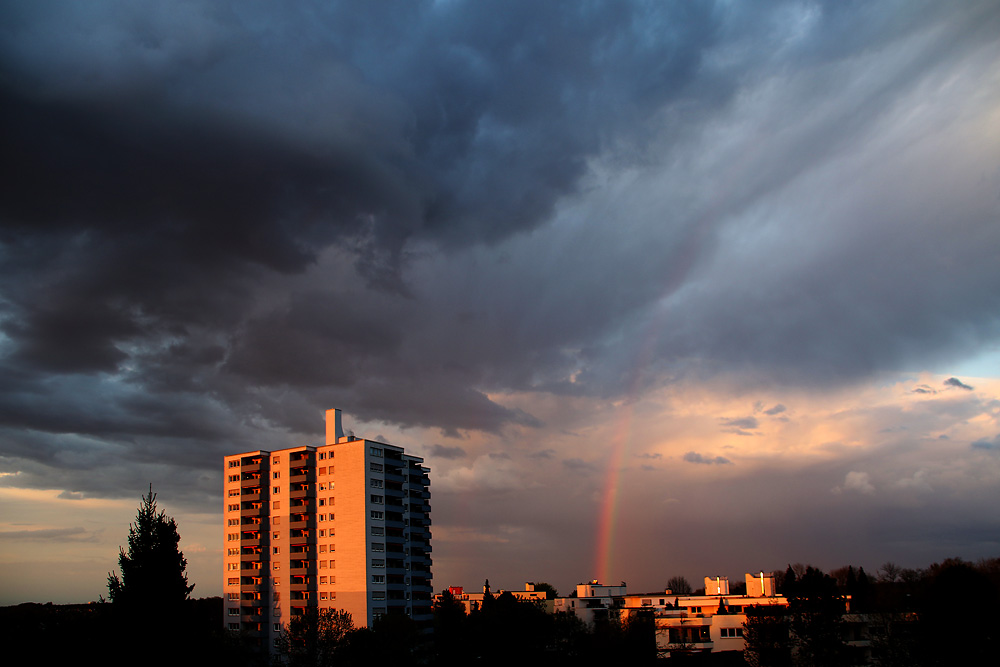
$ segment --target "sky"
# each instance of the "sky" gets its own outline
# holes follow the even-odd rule
[[[161,508],[177,519],[195,597],[222,594],[223,455],[321,442],[326,408],[342,408],[346,428],[423,456],[431,471],[434,587],[519,587],[526,581],[547,581],[564,593],[585,580],[626,581],[631,592],[659,590],[671,576],[732,578],[789,564],[922,567],[948,557],[1000,556],[1000,5],[994,1],[544,2],[509,0],[361,3],[94,0],[86,3],[10,0],[0,10],[0,586],[0,603],[90,601],[101,596],[141,497],[152,484]]]

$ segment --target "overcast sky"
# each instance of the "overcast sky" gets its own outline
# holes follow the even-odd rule
[[[923,566],[951,555],[972,559],[1000,554],[1000,11],[998,2],[500,2],[10,1],[0,9],[0,564],[0,603],[88,601],[101,594],[142,494],[152,482],[162,507],[177,518],[196,596],[221,595],[222,456],[320,442],[325,408],[343,408],[347,429],[424,455],[431,472],[435,588],[547,580],[563,591],[594,577],[647,592],[678,573],[691,579],[783,568],[789,563]]]

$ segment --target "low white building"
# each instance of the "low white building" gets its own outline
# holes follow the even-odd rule
[[[744,610],[753,606],[787,606],[786,598],[776,595],[773,576],[762,572],[756,575],[745,574],[747,594],[731,596],[728,577],[705,577],[706,595],[675,595],[670,590],[644,594],[627,594],[626,585],[610,586],[594,581],[577,586],[576,597],[556,598],[553,610],[572,613],[588,623],[593,623],[596,614],[617,614],[622,620],[638,614],[651,614],[654,620],[658,653],[665,658],[674,652],[706,652],[739,651],[744,650],[743,627],[746,617]]]

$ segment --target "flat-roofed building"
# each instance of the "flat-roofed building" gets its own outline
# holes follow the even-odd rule
[[[429,471],[421,458],[406,454],[401,447],[343,434],[339,409],[326,412],[326,443],[271,451],[258,450],[225,456],[224,626],[254,636],[270,648],[290,619],[311,609],[337,608],[350,612],[356,627],[370,626],[380,615],[392,612],[405,613],[418,622],[431,620],[431,568]]]

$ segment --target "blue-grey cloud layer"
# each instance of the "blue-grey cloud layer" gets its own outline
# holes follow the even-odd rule
[[[223,450],[280,444],[319,433],[321,409],[338,404],[362,419],[440,428],[445,434],[541,425],[535,416],[491,401],[490,394],[522,390],[612,398],[683,377],[733,372],[755,382],[819,385],[858,380],[878,371],[959,358],[1000,331],[996,162],[927,141],[928,127],[950,141],[998,102],[989,87],[969,82],[995,72],[1000,15],[994,3],[767,3],[744,8],[723,3],[420,3],[110,2],[85,3],[7,2],[0,33],[0,152],[4,173],[0,201],[0,454],[20,484],[132,497],[131,480],[167,466],[195,499],[218,493],[210,474]],[[904,151],[943,161],[897,171]],[[757,417],[733,418],[731,429],[754,428]]]

